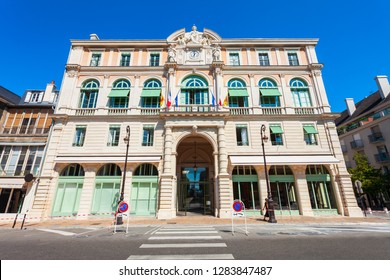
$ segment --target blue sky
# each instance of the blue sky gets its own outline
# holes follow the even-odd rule
[[[378,89],[373,78],[377,75],[390,75],[389,26],[388,16],[390,9],[390,0],[354,1],[350,0],[328,1],[299,0],[257,1],[165,1],[139,1],[123,0],[109,1],[95,0],[63,1],[33,0],[1,0],[0,7],[2,14],[0,18],[0,85],[20,95],[27,89],[43,89],[52,79],[60,86],[69,50],[71,39],[88,39],[90,33],[96,33],[102,39],[165,39],[173,32],[184,27],[189,30],[195,23],[200,31],[205,27],[217,32],[222,38],[319,38],[317,53],[319,61],[324,64],[323,77],[328,96],[333,112],[339,112],[345,109],[344,98],[353,97],[356,102]]]

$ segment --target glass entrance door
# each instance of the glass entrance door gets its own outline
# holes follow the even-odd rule
[[[203,214],[207,214],[211,212],[210,185],[208,181],[208,169],[203,167],[192,168],[186,167],[182,168],[181,179],[178,183],[178,188],[177,192],[178,200],[178,211],[184,211],[186,215],[188,211],[191,212]]]

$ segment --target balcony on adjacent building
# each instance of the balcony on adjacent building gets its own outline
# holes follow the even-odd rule
[[[376,154],[374,155],[377,162],[389,162],[390,160],[390,154],[387,152],[383,153]]]
[[[364,147],[364,144],[362,140],[355,140],[351,142],[350,141],[351,148],[354,149],[360,149]]]
[[[370,143],[373,143],[380,142],[384,141],[384,138],[381,132],[377,132],[375,133],[374,133],[370,135],[368,135],[368,136]]]

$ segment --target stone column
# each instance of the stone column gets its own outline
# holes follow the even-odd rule
[[[254,75],[252,74],[250,74],[248,75],[250,83],[250,88],[251,102],[252,103],[248,106],[254,108],[258,108],[258,107],[260,103],[260,97],[259,90],[256,90],[256,84],[255,86]]]
[[[165,129],[164,154],[163,157],[163,172],[160,178],[160,200],[158,212],[158,219],[168,219],[176,217],[176,212],[174,206],[174,201],[173,197],[174,193],[173,191],[174,175],[172,171],[172,145],[173,141],[172,128],[171,126],[166,126]]]
[[[294,173],[295,181],[295,187],[300,214],[306,216],[314,216],[314,214],[312,210],[308,188],[306,177],[306,165],[302,165],[304,166],[293,166],[292,168]]]
[[[218,152],[214,152],[213,154],[214,158],[214,179],[213,177],[214,183],[214,216],[218,217],[219,216],[220,202],[218,198],[219,196],[219,185],[218,176],[217,176],[219,168],[218,161]]]
[[[219,218],[231,218],[231,206],[233,199],[231,183],[227,169],[228,162],[224,126],[218,126],[218,136],[219,158],[219,173],[218,177],[219,187]]]
[[[95,185],[95,175],[97,170],[97,166],[95,165],[87,165],[83,164],[84,172],[85,172],[83,185],[81,193],[80,202],[76,219],[85,220],[83,219],[88,219],[91,209]]]
[[[265,200],[268,196],[267,184],[266,181],[265,173],[265,169],[264,165],[260,166],[255,166],[258,176],[258,183],[260,188],[259,192],[260,196],[260,202],[261,208],[263,207]],[[269,166],[266,167],[270,168]]]

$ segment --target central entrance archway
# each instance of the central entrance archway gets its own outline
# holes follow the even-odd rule
[[[177,182],[177,214],[180,215],[197,214],[206,215],[213,214],[214,204],[214,170],[213,149],[210,143],[204,138],[197,136],[190,136],[181,141],[177,149],[177,159],[176,172],[178,181]]]

